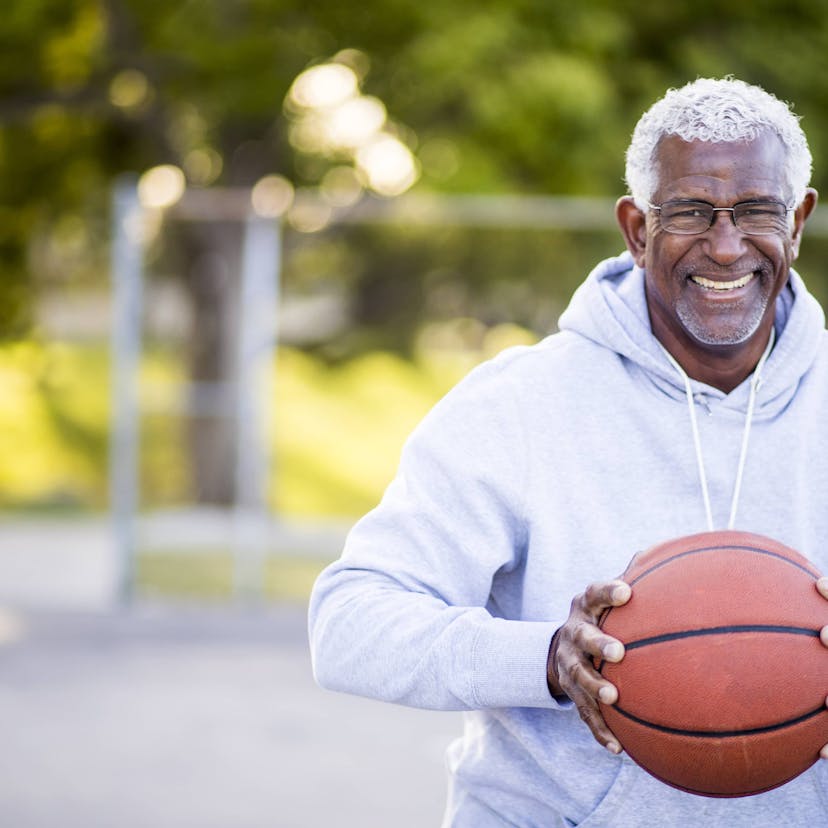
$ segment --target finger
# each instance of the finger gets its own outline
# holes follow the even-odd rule
[[[605,633],[598,627],[590,623],[578,623],[571,632],[571,642],[575,650],[589,655],[599,660],[605,660],[615,663],[621,660],[624,656],[625,651],[623,643],[617,639]]]
[[[563,694],[573,701],[581,712],[589,707],[598,709],[598,702],[608,705],[614,704],[618,698],[618,692],[614,685],[605,679],[593,669],[592,662],[585,659],[567,659],[558,655],[556,667],[558,671],[555,685],[558,695]],[[596,731],[596,737],[604,744],[610,739],[610,733]]]
[[[615,580],[610,582],[590,584],[583,595],[584,608],[596,616],[607,607],[621,606],[630,600],[632,592],[630,586],[621,580]]]
[[[618,580],[614,586],[611,595],[611,600],[612,606],[620,606],[627,603],[630,599],[632,595],[632,589],[628,583]]]
[[[583,694],[594,700],[599,700],[606,704],[613,704],[617,701],[618,695],[616,687],[594,669],[591,661],[584,659],[577,659],[565,660],[559,657],[559,682],[567,694],[574,700],[573,694]]]
[[[820,629],[820,639],[823,645],[828,646],[828,625],[827,625]]]
[[[598,689],[598,698],[600,702],[606,705],[614,705],[618,699],[618,692],[615,686],[607,682]]]
[[[625,652],[623,644],[619,641],[608,636],[604,636],[605,640],[601,646],[601,655],[604,660],[614,663],[620,662],[624,656]]]
[[[828,599],[828,577],[824,576],[819,578],[816,582],[816,586],[821,595],[827,599]]]
[[[588,727],[596,741],[612,753],[617,755],[623,750],[617,739],[607,727],[599,708],[591,698],[587,697],[576,704],[580,717]]]

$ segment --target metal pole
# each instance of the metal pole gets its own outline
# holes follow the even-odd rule
[[[115,548],[118,596],[122,602],[128,602],[133,595],[134,585],[136,541],[136,514],[138,507],[138,372],[141,344],[143,278],[142,267],[142,213],[134,180],[124,178],[115,185],[112,202],[112,220],[113,224],[111,262],[113,285],[113,311],[111,341],[110,503]]]
[[[237,348],[237,430],[236,499],[234,515],[234,533],[235,539],[234,576],[236,593],[247,598],[260,598],[264,589],[264,567],[267,551],[268,514],[267,499],[270,453],[268,432],[273,394],[274,351],[277,338],[277,310],[281,262],[281,227],[276,221],[251,214],[246,220],[242,259]]]

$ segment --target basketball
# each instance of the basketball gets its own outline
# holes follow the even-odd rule
[[[620,663],[600,662],[599,671],[619,689],[616,705],[600,705],[606,723],[631,758],[645,770],[668,785],[695,794],[716,797],[739,797],[765,792],[794,778],[817,761],[820,748],[828,742],[828,649],[820,643],[819,630],[828,623],[828,604],[814,586],[820,574],[804,556],[772,539],[744,532],[719,530],[667,541],[635,556],[622,577],[633,589],[628,604],[606,610],[600,622],[602,629],[625,644],[626,654]]]

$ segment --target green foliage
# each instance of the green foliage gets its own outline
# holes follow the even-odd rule
[[[326,233],[288,237],[284,283],[297,293],[325,292],[333,284],[345,285],[354,324],[318,346],[317,351],[334,362],[376,349],[390,349],[410,358],[415,353],[418,334],[425,323],[472,316],[489,326],[506,323],[520,324],[540,337],[552,331],[573,290],[600,259],[622,252],[623,244],[616,230],[581,232],[532,228],[487,227],[474,228],[439,226],[358,226],[337,228]],[[607,222],[612,222],[612,204],[607,204]]]
[[[297,350],[284,350],[279,354],[275,435],[277,473],[274,478],[273,501],[282,513],[298,515],[359,515],[375,505],[393,474],[404,439],[438,398],[458,379],[468,362],[455,366],[445,363],[413,364],[387,353],[372,353],[340,365],[328,365]]]
[[[276,403],[269,427],[274,453],[272,457],[270,507],[284,516],[356,516],[375,505],[394,472],[403,441],[436,400],[478,362],[510,344],[533,341],[531,333],[509,326],[484,327],[470,319],[467,324],[434,330],[414,363],[389,353],[375,352],[336,366],[293,349],[281,349],[276,367]],[[104,346],[39,345],[28,343],[0,347],[0,389],[5,403],[0,409],[0,504],[7,509],[104,509],[107,503],[107,459],[109,400],[109,362]],[[155,351],[146,355],[141,367],[141,506],[150,510],[193,502],[186,451],[187,419],[175,413],[175,399],[182,394],[182,370],[169,352]]]
[[[422,170],[419,189],[458,193],[588,194],[615,197],[622,192],[623,153],[637,118],[665,89],[705,75],[731,74],[762,85],[796,106],[815,157],[814,186],[824,187],[828,170],[828,0],[716,5],[708,0],[647,4],[623,0],[583,0],[577,4],[536,0],[451,0],[433,5],[417,0],[316,0],[9,0],[0,29],[0,342],[20,342],[0,348],[0,451],[0,499],[6,505],[105,505],[107,369],[102,349],[27,343],[24,337],[37,335],[35,305],[44,292],[100,287],[108,276],[110,191],[115,177],[163,163],[179,164],[194,185],[250,185],[266,174],[281,173],[300,190],[316,186],[336,159],[293,147],[283,100],[298,73],[345,50],[361,50],[362,92],[381,98],[402,140],[416,153]],[[514,322],[540,336],[552,329],[566,298],[596,260],[622,248],[618,234],[483,228],[361,227],[306,234],[288,231],[283,289],[286,295],[338,294],[352,314],[350,324],[305,352],[285,351],[277,371],[281,399],[274,428],[278,447],[272,502],[287,512],[352,514],[372,505],[389,476],[405,433],[462,371],[424,356],[423,342],[464,342],[479,359],[488,332]],[[187,499],[186,425],[167,411],[150,407],[143,421],[142,488],[150,505]],[[828,300],[824,240],[806,239],[800,266],[816,296]],[[168,261],[149,257],[151,269],[185,280],[199,251],[192,235]],[[147,385],[184,377],[164,353],[150,352],[142,368]]]
[[[202,550],[197,554],[160,550],[146,551],[138,556],[136,562],[136,590],[140,595],[152,597],[170,597],[221,601],[230,599],[234,593],[233,559],[229,550]],[[263,576],[263,599],[270,600],[304,602],[308,599],[313,583],[327,562],[307,557],[279,557],[265,560]]]
[[[666,88],[701,75],[734,74],[764,85],[797,105],[817,159],[815,182],[822,185],[828,153],[828,75],[821,70],[828,44],[828,1],[723,5],[710,2],[642,4],[588,0],[575,5],[527,0],[454,1],[434,5],[412,0],[369,0],[358,5],[325,0],[311,4],[294,0],[206,0],[172,3],[155,0],[13,0],[6,4],[0,40],[0,210],[0,231],[5,273],[0,281],[0,336],[12,337],[24,332],[33,286],[101,278],[109,188],[114,176],[169,161],[193,169],[193,153],[210,152],[218,165],[217,183],[248,184],[269,171],[283,173],[300,185],[315,183],[325,168],[290,147],[282,101],[298,72],[345,49],[360,49],[370,62],[364,90],[380,97],[424,161],[421,187],[460,192],[619,194],[624,150],[636,117]],[[30,249],[56,233],[65,216],[75,216],[94,227],[84,257],[68,266],[33,267]],[[134,95],[121,100],[114,90],[131,73]]]
[[[106,426],[108,415],[108,357],[103,349],[87,350],[56,345],[45,347],[26,342],[0,349],[0,390],[4,403],[0,410],[0,454],[5,460],[0,466],[0,503],[7,507],[37,506],[54,508],[102,505],[105,501]]]

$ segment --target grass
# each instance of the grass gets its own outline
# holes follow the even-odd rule
[[[393,475],[404,440],[435,402],[479,361],[509,345],[532,341],[529,333],[505,324],[488,329],[467,319],[424,328],[417,356],[409,360],[387,352],[371,352],[341,364],[328,364],[316,356],[288,347],[281,348],[273,365],[274,395],[266,425],[271,456],[268,493],[270,508],[281,515],[299,517],[356,517],[374,506]],[[0,505],[6,509],[101,511],[107,504],[110,373],[109,354],[105,343],[24,343],[0,346],[0,456]],[[173,507],[192,501],[195,487],[188,450],[190,422],[176,407],[187,396],[181,383],[184,369],[180,355],[157,349],[146,349],[141,366],[140,498],[147,509]],[[470,347],[468,328],[483,345]]]
[[[136,592],[142,596],[188,598],[207,601],[225,601],[234,597],[234,561],[229,551],[217,549],[196,553],[165,551],[145,552],[138,556],[136,567]],[[267,601],[307,602],[314,580],[329,561],[301,556],[281,556],[268,558],[264,565],[262,598]]]
[[[388,352],[369,353],[337,365],[296,349],[281,348],[273,365],[274,397],[267,426],[271,456],[268,508],[285,518],[355,518],[375,506],[393,476],[404,440],[435,402],[479,361],[507,346],[532,341],[530,333],[504,324],[487,330],[480,323],[461,319],[425,327],[415,357],[409,360]],[[101,513],[107,506],[110,367],[107,343],[24,343],[0,345],[0,456],[0,508],[45,517]],[[167,351],[146,349],[141,365],[140,503],[148,511],[193,503],[187,434],[192,424],[172,404],[181,397],[182,361]],[[238,595],[234,563],[230,548],[144,550],[136,562],[136,590],[139,595],[187,598],[202,601],[226,601]],[[313,582],[327,560],[284,553],[263,562],[261,598],[266,601],[307,601]]]

